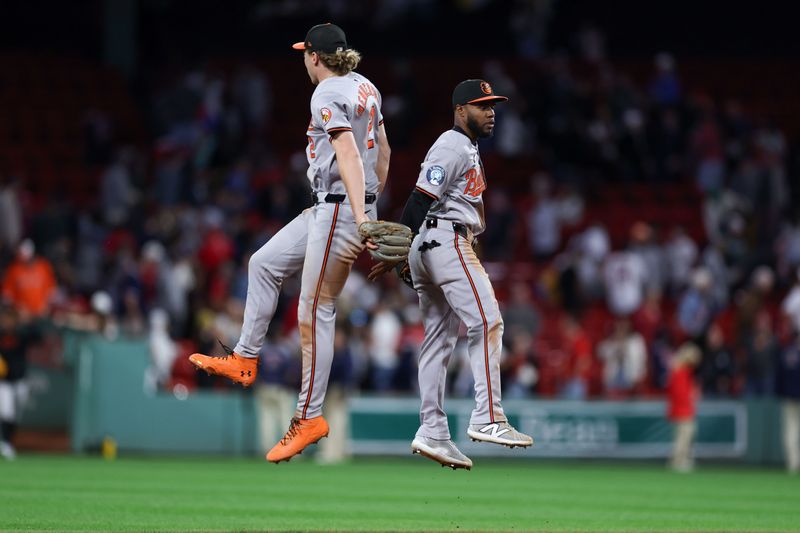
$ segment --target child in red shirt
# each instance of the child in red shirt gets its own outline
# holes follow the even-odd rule
[[[699,348],[691,343],[686,343],[680,347],[674,357],[667,386],[668,398],[668,417],[674,427],[672,452],[670,460],[670,467],[676,471],[687,472],[693,470],[692,444],[696,430],[696,404],[699,394],[694,378],[694,369],[699,363],[701,354]]]

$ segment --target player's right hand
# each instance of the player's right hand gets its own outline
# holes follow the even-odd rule
[[[396,263],[384,262],[378,262],[374,265],[373,265],[367,277],[369,281],[373,282],[387,272],[391,270],[395,267]]]

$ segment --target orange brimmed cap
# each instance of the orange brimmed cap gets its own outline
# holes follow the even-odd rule
[[[330,23],[315,25],[308,31],[304,41],[293,44],[292,48],[299,50],[306,50],[327,53],[335,53],[335,52],[348,49],[345,33],[341,28],[334,24]]]
[[[468,79],[458,84],[453,91],[452,100],[453,107],[460,105],[484,103],[494,103],[508,101],[507,97],[494,94],[492,86],[486,81],[479,79]]]

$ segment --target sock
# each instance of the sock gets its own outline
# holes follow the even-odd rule
[[[0,422],[0,437],[4,442],[12,443],[13,439],[16,429],[17,424],[13,422],[4,420]]]

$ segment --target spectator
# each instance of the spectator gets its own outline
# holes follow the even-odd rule
[[[604,267],[604,275],[607,304],[612,313],[619,317],[627,317],[636,312],[642,304],[644,297],[645,284],[647,277],[646,267],[639,255],[629,251],[619,251],[611,254],[607,257]]]
[[[745,394],[758,397],[772,395],[774,391],[775,369],[775,364],[779,356],[780,348],[772,327],[772,320],[768,312],[762,310],[756,318],[753,330],[744,340],[743,344],[745,356],[745,371],[746,377]]]
[[[518,217],[507,191],[501,189],[492,190],[491,194],[487,194],[486,216],[487,220],[485,233],[481,237],[481,245],[487,257],[493,260],[509,260],[513,259],[515,251],[514,239],[516,235],[517,217]]]
[[[565,315],[562,319],[561,323],[564,346],[567,353],[568,365],[568,378],[561,392],[564,398],[574,400],[583,400],[587,398],[591,389],[593,365],[592,345],[590,339],[577,320],[573,316]]]
[[[28,396],[28,385],[25,379],[27,368],[26,356],[28,348],[36,336],[36,332],[30,327],[22,324],[17,310],[10,306],[0,305],[0,456],[8,460],[13,460],[16,456],[16,451],[13,444],[19,418]]]
[[[504,353],[501,365],[501,373],[504,390],[504,397],[517,399],[530,397],[532,391],[538,380],[538,373],[533,348],[533,337],[527,332],[523,330],[517,330],[508,337],[508,351]]]
[[[711,292],[712,282],[711,275],[707,269],[700,267],[693,272],[691,285],[680,300],[678,308],[678,322],[681,330],[697,344],[703,346],[705,335],[717,312],[717,307]]]
[[[662,52],[655,56],[654,62],[655,70],[655,74],[649,86],[649,93],[652,100],[659,106],[664,107],[668,107],[677,105],[681,97],[681,85],[675,70],[675,59],[670,53]]]
[[[132,148],[127,147],[118,151],[114,161],[106,170],[101,179],[102,199],[105,221],[112,226],[123,225],[128,221],[131,209],[137,204],[140,198],[140,194],[133,184],[132,170],[135,155]]]
[[[576,273],[581,293],[585,298],[593,300],[602,297],[604,289],[603,266],[606,259],[611,250],[610,238],[605,227],[598,223],[594,223],[573,239],[575,243],[574,247],[577,251],[576,266]]]
[[[687,234],[685,230],[682,226],[675,226],[668,241],[665,245],[665,257],[668,273],[668,282],[673,294],[677,294],[684,290],[689,283],[691,270],[695,263],[698,257],[698,248],[696,244]]]
[[[22,209],[19,186],[18,181],[12,178],[6,178],[0,174],[0,254],[5,250],[11,251],[16,248],[22,237],[23,226]]]
[[[782,432],[787,472],[794,474],[800,473],[800,334],[796,334],[786,348],[782,350],[777,366],[776,379],[776,393],[782,400]]]
[[[171,376],[174,361],[177,356],[177,346],[169,334],[169,316],[163,309],[157,308],[151,311],[149,318],[148,345],[150,351],[151,363],[146,373],[146,382],[151,391],[164,387],[169,383]]]
[[[524,333],[529,335],[535,337],[539,330],[540,318],[539,314],[533,301],[531,288],[527,283],[521,282],[516,282],[511,286],[510,297],[510,302],[503,312],[504,328],[504,342],[510,346],[510,339],[518,333]]]
[[[35,256],[35,246],[31,240],[26,239],[19,245],[16,260],[8,267],[2,282],[2,297],[16,307],[20,313],[23,321],[30,317],[35,318],[48,314],[57,286],[51,263],[44,258]]]
[[[800,334],[800,268],[799,266],[795,274],[795,283],[781,304],[781,310],[783,314],[788,320],[792,329],[795,334]]]
[[[647,363],[647,351],[644,340],[640,334],[632,331],[630,321],[625,318],[619,318],[614,323],[612,335],[599,343],[598,350],[598,355],[603,364],[603,373],[606,392],[613,396],[625,396],[637,391],[646,377]]]
[[[759,314],[763,312],[772,292],[774,284],[774,275],[771,269],[766,266],[760,266],[755,270],[751,276],[751,282],[749,287],[741,292],[736,299],[736,329],[740,340],[746,339],[750,336],[757,318]]]
[[[531,184],[535,200],[534,207],[527,213],[527,223],[530,248],[535,259],[540,262],[544,262],[550,260],[560,247],[561,241],[561,219],[560,204],[552,195],[552,186],[549,175],[542,173],[538,173],[532,179]]]
[[[700,366],[700,373],[703,391],[707,396],[721,398],[733,396],[736,389],[735,379],[736,375],[736,364],[732,352],[726,344],[722,329],[718,324],[714,324],[708,329]]]
[[[383,393],[390,391],[394,388],[394,378],[398,363],[398,347],[402,330],[402,324],[393,310],[385,303],[381,301],[376,309],[373,319],[370,332],[371,344],[370,352],[372,369],[372,384],[376,392]]]
[[[795,272],[800,266],[800,210],[796,210],[792,216],[790,221],[786,222],[779,235],[776,245],[776,250],[778,257],[778,272],[781,279],[786,279],[792,277]]]
[[[692,445],[696,431],[696,404],[699,394],[692,374],[700,359],[700,351],[695,345],[687,343],[680,347],[675,356],[668,384],[668,418],[673,424],[673,443],[669,466],[674,470],[680,472],[690,472],[693,468]]]

